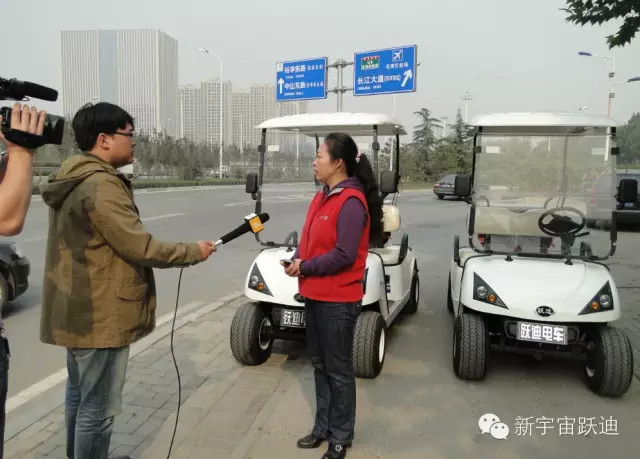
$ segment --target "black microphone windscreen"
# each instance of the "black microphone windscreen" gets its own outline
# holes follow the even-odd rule
[[[224,235],[219,239],[225,244],[244,234],[248,232],[252,229],[251,225],[249,221],[245,221],[245,222],[233,230],[228,233]],[[266,222],[270,219],[269,213],[263,213],[258,216],[262,224]]]
[[[18,87],[18,91],[24,93],[24,95],[35,98],[48,101],[56,101],[58,98],[58,93],[56,90],[34,83],[26,81],[22,81],[14,80],[14,84]]]
[[[248,221],[244,223],[228,233],[224,235],[219,239],[225,244],[238,237],[246,233],[247,232],[251,231],[251,226]]]

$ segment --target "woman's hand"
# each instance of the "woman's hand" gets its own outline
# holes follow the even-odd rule
[[[295,259],[292,263],[287,266],[285,266],[285,273],[288,275],[292,277],[303,277],[302,273],[301,272],[300,267],[302,260],[300,259]]]

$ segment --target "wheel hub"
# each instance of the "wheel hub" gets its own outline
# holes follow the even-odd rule
[[[585,371],[588,377],[592,378],[596,375],[595,364],[595,344],[591,341],[586,345],[586,350],[587,356],[585,364]]]
[[[271,340],[271,333],[272,325],[270,320],[267,316],[262,321],[259,329],[258,336],[259,345],[262,350],[267,350],[270,344]]]
[[[384,327],[381,331],[381,333],[379,343],[379,363],[383,363],[382,362],[384,358],[385,348],[385,332]]]

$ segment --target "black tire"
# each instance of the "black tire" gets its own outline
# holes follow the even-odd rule
[[[587,341],[587,360],[584,367],[584,374],[588,387],[597,394],[605,396],[618,397],[627,392],[631,383],[633,375],[633,352],[627,335],[621,330],[611,327],[603,326],[597,328]]]
[[[358,317],[354,330],[353,353],[353,368],[356,377],[363,378],[373,378],[377,377],[383,366],[386,353],[386,340],[385,323],[380,313],[375,311],[363,311]]]
[[[451,313],[455,312],[454,311],[453,306],[453,301],[451,291],[451,274],[449,274],[447,292],[447,310]]]
[[[262,307],[255,303],[245,303],[235,313],[232,321],[230,335],[230,343],[233,356],[239,362],[246,365],[259,365],[265,362],[271,356],[273,343],[273,338],[265,334],[272,325],[272,318],[267,308]]]
[[[418,271],[414,269],[412,279],[410,290],[410,296],[408,301],[404,308],[403,312],[407,314],[412,314],[416,313],[418,308],[420,295],[419,290],[419,278]]]
[[[0,271],[0,314],[10,299],[10,292],[8,284],[3,274]]]
[[[439,200],[443,200],[444,199],[444,195],[440,194],[435,195],[437,196]]]
[[[453,354],[453,365],[456,375],[460,378],[466,380],[480,380],[484,378],[487,368],[489,343],[488,330],[485,322],[481,315],[473,314],[462,314],[456,319],[454,327]]]

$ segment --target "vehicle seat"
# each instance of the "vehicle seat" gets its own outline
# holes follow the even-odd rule
[[[539,218],[545,211],[545,209],[530,209],[523,212],[513,212],[507,208],[493,207],[476,207],[475,212],[474,231],[476,234],[497,235],[512,235],[523,236],[544,237],[548,236],[539,229],[538,222]]]
[[[401,225],[401,218],[399,209],[395,206],[390,204],[384,204],[382,207],[382,211],[383,231],[389,233],[398,231]]]
[[[402,240],[400,246],[378,247],[374,249],[374,252],[378,254],[382,259],[384,265],[394,265],[402,262],[408,251],[408,234],[403,234]],[[395,206],[386,203],[383,207],[383,231],[386,233],[396,232],[400,229],[401,219],[399,209]]]

